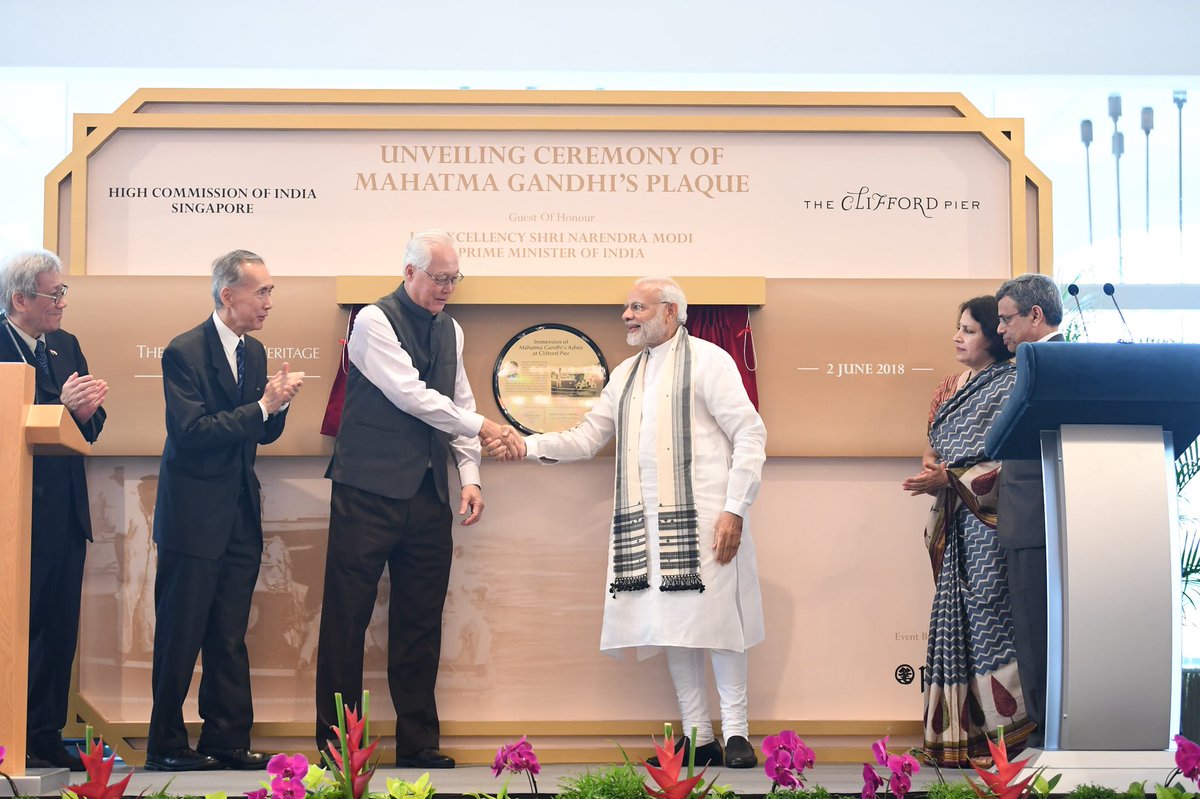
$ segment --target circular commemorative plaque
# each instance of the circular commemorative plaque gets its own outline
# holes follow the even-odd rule
[[[493,392],[498,406],[507,420],[524,434],[563,431],[576,426],[597,401],[608,379],[608,368],[601,351],[589,337],[577,329],[561,324],[547,323],[526,328],[514,336],[500,351],[493,370]]]

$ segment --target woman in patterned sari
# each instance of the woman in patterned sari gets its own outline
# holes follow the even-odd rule
[[[956,357],[966,370],[945,380],[935,393],[929,417],[929,442],[919,474],[906,480],[902,487],[914,495],[931,494],[935,497],[925,535],[936,585],[930,623],[925,677],[924,748],[941,765],[962,766],[989,761],[986,738],[1002,726],[1009,753],[1020,751],[1034,726],[1026,716],[1017,668],[1004,557],[995,536],[996,491],[1001,463],[987,460],[983,440],[1009,394],[1015,379],[1015,369],[998,330],[997,301],[988,295],[963,302],[954,338]]]

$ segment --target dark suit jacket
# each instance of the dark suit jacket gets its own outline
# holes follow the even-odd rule
[[[167,434],[161,461],[154,524],[154,539],[161,548],[211,560],[222,556],[230,539],[240,492],[247,492],[256,519],[261,519],[260,486],[254,470],[257,445],[271,443],[283,433],[286,411],[277,413],[264,422],[258,401],[263,395],[266,382],[266,355],[262,343],[245,335],[243,395],[237,396],[236,383],[212,318],[172,340],[162,358]]]
[[[36,555],[53,554],[71,536],[81,534],[91,541],[91,523],[83,456],[35,456],[33,466],[32,553]],[[24,362],[33,366],[36,373],[35,404],[61,404],[61,387],[72,373],[89,374],[88,365],[75,336],[62,330],[47,334],[46,339],[53,380],[38,369],[32,352],[5,318],[0,324],[0,362]],[[77,424],[86,440],[92,443],[98,439],[106,418],[105,411],[100,407],[86,424]]]
[[[997,518],[997,542],[1006,549],[1020,549],[1034,547],[1044,547],[1046,538],[1044,500],[1041,460],[1005,460],[1002,465],[998,495]],[[1064,338],[1059,334],[1047,341],[1063,342]]]

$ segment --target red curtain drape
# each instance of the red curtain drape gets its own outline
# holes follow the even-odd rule
[[[739,306],[699,306],[689,305],[687,325],[690,334],[718,345],[732,356],[740,372],[747,395],[757,410],[759,403],[755,371],[757,367],[753,344],[753,335],[750,326],[748,308]]]
[[[347,344],[354,321],[358,313],[364,306],[360,305],[351,306],[345,338],[341,340],[341,355],[338,368],[333,380],[320,432],[327,436],[336,437],[339,429],[344,404],[349,363],[347,349]]]

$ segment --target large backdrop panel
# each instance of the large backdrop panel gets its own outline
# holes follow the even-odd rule
[[[160,357],[168,341],[212,312],[205,275],[214,256],[238,247],[262,253],[276,279],[275,306],[262,334],[273,368],[284,361],[311,374],[280,442],[261,451],[266,544],[250,633],[259,739],[305,746],[311,735],[313,661],[328,517],[327,439],[319,433],[351,306],[372,301],[398,281],[401,251],[410,232],[437,225],[455,236],[466,276],[450,309],[467,330],[467,370],[482,411],[500,417],[491,389],[500,347],[525,328],[544,323],[570,324],[594,341],[611,367],[629,355],[617,311],[633,276],[674,274],[696,304],[729,306],[744,315],[771,455],[753,514],[769,634],[750,659],[753,731],[772,732],[786,724],[837,735],[919,730],[920,684],[931,584],[920,533],[928,502],[904,495],[899,482],[917,468],[929,398],[940,379],[955,369],[950,341],[958,303],[1021,271],[1050,271],[1050,182],[1024,157],[1021,121],[985,118],[959,95],[188,91],[145,90],[112,114],[79,116],[74,150],[47,179],[47,246],[62,252],[73,274],[68,328],[81,337],[95,373],[110,380],[109,423],[88,467],[98,539],[89,557],[76,710],[136,763],[147,723],[154,553],[149,535],[163,430]],[[606,658],[597,652],[613,462],[609,453],[590,463],[558,467],[484,465],[486,516],[477,527],[457,530],[439,697],[450,750],[480,760],[494,750],[493,737],[533,733],[556,743],[550,758],[612,758],[606,739],[649,732],[676,712],[664,667]],[[368,648],[368,676],[382,732],[390,715],[383,672],[384,620],[377,614]]]

